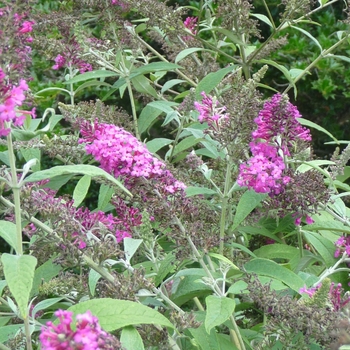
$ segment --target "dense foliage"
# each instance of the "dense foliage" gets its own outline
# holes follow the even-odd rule
[[[344,127],[335,127],[334,118],[346,126],[347,118],[337,112],[348,107],[348,46],[350,38],[347,3],[341,0],[177,1],[140,0],[0,1],[0,211],[0,236],[3,241],[0,268],[0,349],[86,350],[95,349],[155,350],[270,349],[347,349],[350,345],[349,265],[350,261],[350,211],[347,205],[350,150]]]

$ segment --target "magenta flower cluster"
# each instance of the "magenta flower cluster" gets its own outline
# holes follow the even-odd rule
[[[329,294],[329,298],[333,306],[333,311],[338,311],[340,310],[346,305],[350,302],[350,297],[348,296],[341,296],[344,295],[344,291],[340,282],[336,286],[334,282],[332,282],[330,286]],[[312,298],[317,291],[321,286],[321,284],[317,285],[319,286],[308,288],[305,286],[299,290],[300,295],[301,294],[307,294]]]
[[[100,167],[117,178],[121,178],[124,182],[126,186],[134,180],[139,178],[152,179],[157,179],[160,183],[164,183],[164,187],[168,193],[172,194],[179,191],[182,192],[186,186],[181,182],[176,180],[170,172],[166,170],[165,164],[153,156],[148,150],[145,145],[130,133],[123,129],[114,125],[95,122],[93,125],[85,121],[81,122],[81,132],[82,138],[78,141],[85,144],[86,153],[90,154],[100,163]]]
[[[259,193],[268,193],[272,196],[280,194],[284,189],[285,185],[291,180],[289,176],[284,175],[285,165],[283,158],[280,157],[277,152],[277,148],[267,143],[259,143],[251,142],[250,145],[252,156],[246,164],[241,164],[240,169],[240,173],[237,182],[240,186],[246,186],[253,189]]]
[[[72,330],[73,312],[64,310],[59,310],[55,312],[55,316],[59,318],[59,323],[56,325],[49,321],[46,325],[42,327],[39,339],[43,350],[96,350],[111,349],[107,344],[107,339],[113,337],[101,329],[97,317],[93,316],[90,311],[76,316],[76,330]]]
[[[198,34],[197,33],[196,29],[198,18],[196,17],[187,17],[184,23],[185,28],[186,28],[194,35]],[[193,39],[191,36],[184,36],[182,37],[184,41],[189,41]]]
[[[342,236],[335,242],[336,250],[334,254],[334,257],[337,258],[342,254],[343,254],[345,251],[349,258],[350,256],[350,236]]]
[[[71,55],[67,54],[63,54],[65,55],[58,54],[55,59],[55,65],[51,66],[53,70],[59,70],[60,68],[67,67],[74,67],[78,68],[80,73],[83,73],[87,71],[92,71],[92,65],[88,63],[76,56],[76,54]]]
[[[30,112],[26,111],[22,111],[18,110],[25,100],[25,93],[28,89],[28,85],[24,79],[21,79],[18,86],[11,86],[6,83],[5,75],[2,69],[0,67],[0,136],[6,136],[11,132],[9,127],[11,122],[16,126],[22,126],[27,114],[31,114],[35,118],[35,108]]]
[[[257,128],[252,134],[253,141],[250,145],[252,156],[246,164],[241,164],[237,183],[241,186],[245,186],[261,193],[268,193],[272,197],[279,194],[284,191],[285,186],[289,183],[291,179],[286,173],[286,165],[284,157],[291,156],[290,147],[296,140],[310,141],[311,138],[309,130],[301,126],[297,120],[300,116],[298,110],[282,94],[275,94],[271,100],[266,102],[255,121]]]
[[[101,168],[112,174],[116,177],[144,177],[148,178],[154,176],[161,175],[165,167],[164,163],[152,156],[144,144],[140,142],[131,134],[123,129],[111,124],[107,124],[95,122],[93,126],[87,122],[82,124],[81,132],[82,138],[78,141],[81,143],[86,143],[85,148],[87,153],[92,155],[100,164]]]
[[[254,121],[257,125],[257,129],[252,134],[254,140],[264,140],[267,142],[273,142],[276,146],[282,150],[285,155],[290,156],[291,154],[289,149],[296,140],[311,141],[310,131],[299,123],[298,120],[301,116],[297,108],[288,101],[286,96],[279,94],[275,94],[270,101],[265,102],[262,110],[260,111],[258,116]]]
[[[111,214],[107,214],[101,211],[91,211],[86,207],[75,208],[73,200],[65,200],[61,197],[55,197],[56,191],[48,188],[44,188],[39,190],[31,189],[31,195],[32,205],[41,213],[50,208],[54,209],[57,214],[51,220],[54,226],[58,226],[64,218],[59,216],[60,214],[71,217],[80,227],[79,231],[65,232],[65,238],[70,240],[70,242],[80,249],[86,248],[89,241],[93,242],[94,238],[101,239],[101,224],[110,232],[114,234],[118,243],[122,242],[124,238],[132,236],[132,228],[141,225],[142,221],[141,215],[138,209],[126,206],[121,199],[115,203],[118,217]],[[25,232],[30,238],[36,231],[35,225],[31,224],[25,228]],[[46,181],[42,181],[40,185],[44,186]]]
[[[210,96],[207,96],[205,92],[202,92],[201,94],[203,98],[201,103],[197,102],[193,102],[195,107],[199,113],[198,119],[200,123],[208,122],[208,126],[218,130],[223,123],[228,120],[228,114],[225,113],[227,107],[223,106],[221,108],[219,102],[217,99]]]

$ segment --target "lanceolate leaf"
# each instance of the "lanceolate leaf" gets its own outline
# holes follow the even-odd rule
[[[82,203],[86,196],[90,187],[91,181],[91,176],[88,175],[84,175],[78,182],[73,192],[74,207],[77,207]]]
[[[106,331],[110,332],[130,325],[147,324],[155,324],[171,328],[174,328],[170,321],[164,316],[155,310],[136,302],[106,298],[100,298],[79,303],[69,308],[68,310],[73,311],[75,315],[84,313],[89,309],[94,316],[98,317],[101,327]]]
[[[335,248],[333,243],[327,239],[318,234],[314,232],[308,231],[303,231],[303,234],[308,242],[313,246],[322,258],[324,260],[326,267],[330,267],[334,265],[336,261],[335,257],[334,259],[334,254]]]
[[[128,326],[123,328],[120,339],[123,349],[128,350],[144,350],[144,345],[141,337],[137,330],[132,326]]]
[[[73,78],[65,82],[66,84],[70,84],[88,80],[91,79],[103,78],[110,77],[114,77],[119,75],[118,73],[110,71],[104,70],[97,70],[95,71],[87,72],[76,76]]]
[[[259,259],[254,259],[248,262],[244,266],[245,270],[249,273],[253,273],[259,275],[268,276],[281,281],[296,292],[299,292],[299,289],[303,287],[304,281],[300,277],[290,270],[282,266],[271,260],[258,258]]]
[[[211,329],[217,326],[222,324],[229,319],[229,317],[233,314],[235,307],[235,302],[233,299],[225,297],[220,297],[211,295],[206,298],[206,303],[207,309],[205,321],[205,326],[207,333],[210,333]]]
[[[227,74],[231,72],[235,69],[233,66],[230,66],[225,68],[218,70],[220,71],[210,73],[201,80],[198,84],[196,88],[196,98],[197,100],[201,99],[201,93],[204,92],[208,94],[209,93],[218,85]]]
[[[252,190],[247,190],[242,196],[237,206],[236,213],[233,221],[233,225],[232,230],[236,229],[243,221],[257,206],[264,198],[266,198],[267,194],[257,193],[256,192]]]
[[[16,250],[17,248],[17,244],[16,225],[13,223],[8,221],[2,220],[0,220],[0,237],[2,237],[12,248]]]
[[[37,263],[37,259],[33,256],[29,255],[13,255],[5,253],[1,257],[2,265],[3,263],[4,274],[10,290],[17,303],[20,312],[22,317],[27,317],[27,307],[29,299],[30,293],[33,283],[35,267]]]
[[[36,172],[36,173],[32,174],[25,179],[25,182],[34,182],[50,178],[50,179],[56,176],[68,174],[80,174],[92,176],[92,177],[97,176],[101,176],[107,179],[115,184],[119,187],[130,196],[132,195],[122,184],[111,175],[102,169],[95,166],[82,164],[80,165],[69,165],[59,166],[53,167],[49,169]]]

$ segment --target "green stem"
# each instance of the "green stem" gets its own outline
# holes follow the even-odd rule
[[[136,138],[139,140],[141,140],[139,132],[138,125],[136,109],[135,102],[132,89],[131,83],[129,78],[125,78],[128,90],[130,101],[131,107],[132,109],[133,121],[135,133]]]
[[[75,94],[74,90],[73,83],[70,83],[69,85],[70,93],[69,93],[71,101],[71,105],[73,106],[75,102],[74,98]],[[69,76],[71,80],[74,76],[73,73],[72,68],[73,67],[69,66]]]
[[[31,338],[30,329],[29,319],[27,316],[24,320],[24,325],[26,337],[27,350],[32,350],[32,342]]]
[[[202,311],[206,311],[205,310],[203,306],[199,300],[198,297],[194,297],[193,299],[198,309],[198,310]]]
[[[3,344],[0,343],[0,350],[11,350],[11,349]]]
[[[18,183],[16,167],[16,163],[13,145],[12,142],[12,136],[10,132],[7,138],[7,142],[9,159],[11,175],[11,185],[13,193],[14,199],[15,222],[16,226],[17,247],[15,247],[17,255],[23,255],[22,236],[22,220],[21,216],[20,197],[20,187]]]
[[[155,287],[152,290],[156,295],[162,299],[169,305],[174,309],[183,315],[185,314],[185,312],[173,302],[159,289]]]
[[[212,289],[213,288],[215,293],[220,297],[225,297],[225,295],[220,288],[216,282],[216,281],[210,271],[207,267],[202,257],[199,253],[197,249],[189,236],[187,236],[187,239],[191,247],[195,257],[198,261],[208,277],[213,281]],[[245,346],[238,327],[234,317],[232,314],[230,317],[231,324],[232,322],[233,329],[229,330],[231,331],[231,337],[234,343],[239,350],[245,350]],[[182,225],[177,218],[176,219],[177,223],[180,223],[181,225],[180,227],[184,227]],[[234,333],[235,335],[232,334]]]
[[[137,40],[140,42],[148,49],[153,53],[161,60],[165,62],[170,62],[166,59],[151,46],[142,39],[136,34],[133,35],[137,38]],[[197,85],[193,80],[188,77],[178,69],[174,69],[175,72],[184,79],[190,84],[194,87],[198,86]]]
[[[268,6],[265,0],[263,0],[263,3],[266,10],[271,23],[273,26],[273,30],[276,30],[276,27],[272,16]]]
[[[323,50],[319,56],[311,63],[296,77],[294,81],[293,80],[294,85],[302,78],[303,78],[305,74],[309,72],[321,59],[325,57],[329,54],[336,48],[340,45],[345,41],[349,39],[350,35],[349,34],[345,36],[335,44],[330,47],[329,49],[325,50]],[[289,84],[284,93],[286,93],[291,89],[293,85]]]
[[[300,257],[302,258],[304,254],[303,249],[303,240],[301,227],[299,224],[298,229],[297,236],[298,238],[299,252]]]
[[[224,246],[225,231],[226,225],[226,219],[228,203],[228,194],[231,187],[231,165],[229,157],[227,160],[227,164],[224,189],[223,197],[221,205],[220,229],[220,240],[219,253],[223,256]]]

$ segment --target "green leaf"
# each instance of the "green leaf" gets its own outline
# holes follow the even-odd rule
[[[31,160],[32,159],[36,159],[39,161],[31,167],[34,172],[39,171],[40,169],[41,152],[40,149],[36,148],[29,148],[25,149],[24,148],[20,149],[22,155],[27,162]]]
[[[306,161],[302,163],[297,169],[298,172],[303,173],[309,170],[314,168],[319,169],[319,166],[324,165],[334,165],[335,163],[335,162],[327,160],[313,160],[311,161]]]
[[[192,275],[182,276],[178,278],[174,278],[174,282],[172,288],[171,300],[176,304],[180,306],[189,300],[193,299],[195,297],[200,297],[205,296],[212,293],[212,289],[208,286],[203,283],[201,279],[205,274],[204,272],[200,273],[200,272],[196,275]]]
[[[337,55],[329,54],[324,57],[334,58],[337,58],[347,62],[350,63],[350,58],[346,56],[341,55]]]
[[[17,250],[18,241],[17,240],[17,236],[16,225],[13,223],[8,221],[0,220],[0,237],[2,237],[13,249]]]
[[[29,299],[31,288],[32,290],[35,268],[37,263],[37,259],[33,256],[29,255],[13,255],[5,253],[1,255],[1,260],[3,265],[4,273],[9,289],[16,301],[22,317],[25,318],[27,317],[28,313],[27,307]]]
[[[320,131],[324,133],[334,140],[338,145],[338,140],[329,132],[325,129],[317,124],[313,122],[303,118],[297,118],[298,122],[304,126],[310,127]]]
[[[134,80],[135,77],[149,73],[153,72],[162,71],[169,71],[182,68],[182,67],[176,64],[168,62],[153,62],[146,65],[133,69],[129,77],[130,80]]]
[[[141,134],[148,130],[158,117],[163,111],[158,108],[151,106],[148,104],[142,111],[138,119],[138,126],[140,134]]]
[[[114,193],[114,189],[109,186],[104,184],[101,184],[99,191],[98,201],[98,205],[97,209],[103,211],[106,207],[108,204]]]
[[[104,70],[95,70],[97,71],[86,72],[82,74],[76,76],[69,80],[64,83],[67,84],[71,84],[84,81],[91,79],[103,78],[119,76],[119,74],[115,72]]]
[[[48,188],[50,188],[56,190],[58,190],[64,185],[71,179],[73,178],[75,174],[68,174],[66,175],[62,175],[51,178],[49,182],[43,187]]]
[[[188,136],[190,137],[187,137],[182,140],[176,145],[172,154],[173,157],[179,153],[184,151],[187,150],[200,142],[201,140],[193,136]]]
[[[233,223],[232,230],[236,229],[243,221],[260,203],[263,200],[267,197],[267,194],[263,193],[256,193],[255,191],[251,190],[247,190],[242,196],[237,206],[236,213],[234,217]]]
[[[235,269],[239,270],[239,268],[230,260],[224,256],[220,254],[216,253],[208,253],[208,255],[221,261],[222,261],[231,266]]]
[[[87,81],[78,87],[75,91],[75,95],[79,92],[89,87],[96,86],[103,86],[110,87],[113,85],[100,81]]]
[[[296,99],[297,95],[297,89],[293,79],[288,70],[283,66],[271,60],[263,59],[258,60],[259,63],[271,65],[281,71],[294,89],[294,96]]]
[[[269,18],[267,16],[260,14],[255,14],[251,13],[250,15],[257,18],[263,22],[267,24],[271,27],[273,28],[274,26],[271,22]]]
[[[88,283],[90,292],[93,297],[95,294],[95,289],[98,281],[102,276],[96,271],[92,269],[91,268],[89,274],[88,279]]]
[[[34,275],[33,284],[32,289],[30,295],[31,297],[36,296],[39,292],[39,288],[42,283],[51,281],[62,269],[61,265],[55,264],[53,262],[54,258],[53,258],[49,260],[48,260],[43,264],[36,269]]]
[[[101,326],[105,331],[110,332],[130,325],[147,324],[155,324],[175,329],[174,327],[168,319],[158,312],[148,307],[136,302],[106,298],[101,298],[78,303],[67,310],[74,312],[75,315],[84,313],[89,309],[93,315],[97,317]]]
[[[196,100],[200,100],[201,98],[201,93],[204,92],[208,94],[217,86],[228,73],[232,72],[235,68],[234,66],[230,66],[219,70],[215,72],[210,73],[203,78],[198,84],[196,88]]]
[[[24,325],[22,324],[16,324],[14,325],[8,325],[0,327],[0,343],[4,343],[11,339],[15,337],[16,333],[22,328],[24,333]]]
[[[238,350],[238,349],[235,345],[230,342],[229,341],[229,345],[224,344],[223,345],[221,340],[220,343],[218,338],[222,334],[218,334],[213,328],[210,333],[210,334],[207,333],[203,324],[199,327],[195,329],[191,328],[189,331],[194,339],[194,343],[199,346],[200,346],[200,350]]]
[[[206,297],[206,302],[207,310],[205,320],[205,328],[208,334],[210,333],[211,329],[217,326],[222,324],[230,318],[234,311],[235,307],[235,300],[225,297],[220,297],[211,295]]]
[[[263,227],[244,226],[240,226],[238,229],[239,232],[247,233],[247,234],[263,236],[270,238],[274,240],[279,243],[283,244],[283,242],[277,235],[272,233],[267,229]]]
[[[318,40],[314,37],[307,31],[299,27],[291,25],[290,27],[295,29],[299,31],[305,35],[309,38],[317,45],[321,52],[323,51],[323,49]]]
[[[338,221],[332,220],[330,221],[324,221],[316,222],[310,225],[307,225],[307,230],[317,231],[326,230],[340,232],[344,232],[348,234],[350,234],[350,230],[349,226],[347,226]]]
[[[97,176],[101,176],[105,178],[115,184],[130,196],[132,197],[132,194],[117,180],[111,175],[102,169],[98,167],[84,164],[78,165],[69,165],[59,166],[53,167],[49,169],[36,172],[36,173],[32,174],[25,179],[25,182],[34,182],[50,178],[50,179],[60,175],[73,174],[79,174],[88,175],[92,177]]]
[[[78,182],[73,192],[73,198],[74,202],[73,207],[77,207],[82,203],[86,196],[89,190],[91,182],[91,176],[87,175],[84,175]]]
[[[161,90],[161,92],[162,94],[173,87],[174,86],[183,82],[185,82],[185,80],[177,79],[174,79],[167,81],[163,86]]]
[[[258,259],[254,259],[248,262],[244,266],[245,270],[249,273],[253,273],[259,275],[267,276],[281,281],[293,290],[297,292],[304,286],[304,281],[300,277],[290,270],[280,265],[273,261],[265,259],[259,258]]]
[[[173,140],[165,138],[156,138],[152,140],[147,142],[146,144],[147,148],[151,153],[155,153],[165,146],[169,145],[170,144],[174,141]]]
[[[233,31],[220,27],[212,27],[210,30],[219,32],[223,34],[235,44],[240,44],[238,45],[246,46],[246,43],[243,42],[240,37],[233,32]]]
[[[214,190],[203,187],[188,186],[185,190],[186,196],[189,197],[199,195],[214,195],[218,193]]]
[[[295,255],[299,253],[299,251],[297,248],[283,244],[274,243],[276,244],[271,244],[263,246],[260,248],[254,251],[254,253],[257,257],[261,258],[272,259],[285,259],[289,260],[293,258],[294,258]]]
[[[10,153],[7,151],[2,151],[4,152],[0,152],[0,161],[4,163],[5,165],[10,166],[9,158],[8,154]]]
[[[248,284],[244,281],[241,280],[236,282],[230,286],[227,292],[227,294],[243,294],[247,292],[247,290]]]
[[[246,253],[254,258],[256,258],[256,255],[252,252],[246,247],[245,246],[238,243],[233,242],[229,244],[231,245],[230,246],[234,248],[236,248]]]
[[[124,247],[125,257],[128,262],[130,262],[131,259],[136,252],[139,247],[143,241],[142,239],[124,238],[123,244],[124,242]]]
[[[56,298],[52,298],[44,300],[35,305],[31,313],[32,317],[35,318],[35,316],[39,311],[44,310],[52,306],[61,301],[65,297],[58,297]]]
[[[168,114],[169,113],[174,112],[173,106],[178,106],[179,104],[175,102],[169,101],[153,101],[148,104],[148,106],[154,107]]]
[[[157,98],[158,96],[156,91],[151,85],[149,81],[146,77],[142,75],[137,75],[139,76],[134,77],[131,81],[135,90],[141,93],[147,94],[153,97]]]
[[[210,52],[212,50],[209,50],[201,48],[195,48],[191,47],[193,48],[188,48],[183,50],[179,52],[175,59],[175,63],[177,63],[181,61],[181,60],[194,53],[200,51],[208,51]]]
[[[7,284],[6,280],[1,280],[0,283],[0,295],[1,297],[4,289],[7,285]]]
[[[171,252],[167,254],[163,260],[161,260],[160,266],[159,266],[157,274],[155,278],[155,285],[158,286],[170,272],[174,270],[174,263],[176,259],[176,258],[173,252]]]
[[[303,230],[302,232],[306,240],[312,245],[322,258],[324,260],[326,267],[330,267],[334,265],[336,261],[334,257],[335,248],[334,243],[314,232],[308,231]]]
[[[123,349],[128,350],[145,350],[144,345],[141,337],[137,330],[132,326],[127,326],[122,329],[120,340]]]

